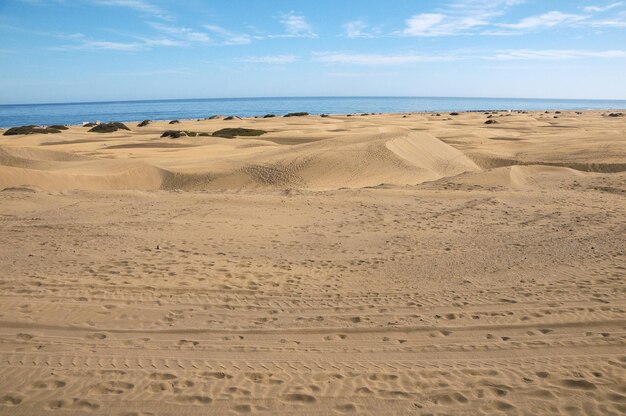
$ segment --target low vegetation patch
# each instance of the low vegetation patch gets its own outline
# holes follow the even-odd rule
[[[166,130],[161,136],[162,138],[167,137],[171,138],[190,137],[202,136],[205,137],[211,136],[211,134],[206,132],[195,132],[191,131],[173,130]]]
[[[294,117],[307,116],[310,114],[307,112],[291,112],[293,113],[288,113],[283,117]]]
[[[144,127],[151,123],[151,120],[144,120],[140,122],[137,126],[138,127]]]
[[[99,124],[90,129],[89,132],[105,133],[109,133],[114,132],[118,130],[126,130],[131,131],[125,124],[118,122],[111,122],[109,123],[105,123]]]
[[[64,125],[51,125],[47,127],[48,129],[63,130],[68,130],[68,127]]]
[[[267,114],[262,117],[264,118],[273,118],[277,116],[274,114]]]
[[[2,134],[6,136],[15,135],[42,134],[59,133],[61,132],[61,130],[50,127],[42,127],[31,125],[27,126],[22,126],[10,128]]]
[[[483,124],[495,124],[498,122],[494,119],[489,119]]]
[[[173,120],[168,123],[170,124],[178,124],[181,122],[178,120]]]
[[[229,138],[233,138],[237,136],[260,136],[268,132],[262,130],[242,128],[224,128],[213,133],[212,135],[218,137]]]
[[[237,120],[241,120],[241,117],[237,116],[229,116],[223,119],[226,121]]]
[[[607,115],[610,117],[623,117],[624,115],[624,113],[620,113],[622,112],[618,113],[611,113]]]

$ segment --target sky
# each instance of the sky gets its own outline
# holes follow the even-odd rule
[[[295,96],[413,96],[626,99],[626,1],[599,0],[219,0],[0,0],[0,104],[158,99]]]

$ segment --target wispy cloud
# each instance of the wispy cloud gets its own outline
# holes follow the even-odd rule
[[[76,50],[105,51],[114,51],[129,52],[138,51],[146,48],[146,44],[139,42],[118,42],[84,39],[73,45],[68,45],[52,47],[49,49],[51,50],[63,51]]]
[[[503,15],[508,8],[523,3],[523,0],[458,0],[445,7],[433,12],[417,14],[405,20],[405,27],[399,34],[404,36],[421,37],[450,36],[470,33],[475,29],[491,24],[493,18]]]
[[[250,44],[253,39],[258,39],[259,37],[250,35],[243,33],[239,33],[233,32],[224,28],[220,26],[211,24],[208,24],[203,26],[205,28],[221,38],[223,44],[230,45],[243,45]]]
[[[293,63],[297,61],[297,57],[293,55],[286,54],[284,55],[277,55],[255,56],[245,57],[239,60],[240,62],[265,64],[278,65]]]
[[[616,2],[605,6],[596,6],[598,5],[583,7],[583,10],[588,13],[601,13],[618,7],[624,4],[624,3],[625,2],[621,1],[620,2]]]
[[[316,38],[317,34],[314,32],[313,27],[309,24],[304,16],[296,14],[293,12],[284,14],[279,17],[279,21],[284,25],[285,33],[281,35],[275,35],[269,37],[293,37]]]
[[[454,55],[435,55],[413,54],[362,54],[334,52],[318,52],[313,54],[313,59],[319,62],[337,64],[364,65],[365,66],[396,65],[416,63],[449,61],[457,59]]]
[[[583,15],[562,13],[558,11],[552,11],[541,15],[528,17],[523,19],[516,23],[504,23],[498,24],[498,26],[510,29],[521,30],[533,30],[541,28],[547,28],[565,25],[570,25],[587,19],[588,17]]]
[[[141,13],[166,20],[172,20],[173,16],[165,10],[158,6],[146,0],[94,0],[95,4],[106,6],[122,7],[131,9]]]
[[[194,30],[194,29],[169,25],[153,22],[148,22],[149,25],[160,32],[173,38],[178,41],[178,45],[182,45],[194,43],[199,43],[206,44],[211,43],[211,38],[207,33]]]
[[[521,49],[517,50],[511,50],[503,51],[491,56],[486,56],[485,59],[494,60],[564,60],[590,58],[601,58],[605,59],[626,58],[626,50],[588,51],[590,50],[542,50]]]
[[[345,36],[349,38],[371,38],[381,36],[382,32],[380,27],[371,27],[368,23],[363,20],[354,20],[346,23],[342,26]]]

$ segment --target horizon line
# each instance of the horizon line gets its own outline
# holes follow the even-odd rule
[[[175,98],[153,99],[110,100],[98,101],[82,101],[27,103],[10,103],[0,104],[0,107],[13,106],[27,106],[40,105],[44,106],[61,105],[90,104],[132,103],[151,102],[168,102],[184,101],[237,100],[253,100],[276,99],[313,99],[344,98],[348,99],[361,98],[365,99],[386,98],[399,98],[450,99],[473,99],[508,100],[532,100],[555,101],[611,101],[626,102],[626,98],[620,99],[600,98],[551,98],[529,97],[491,97],[469,96],[425,96],[403,95],[347,95],[327,96],[322,95],[318,96],[259,96],[237,97],[215,97],[193,98]]]

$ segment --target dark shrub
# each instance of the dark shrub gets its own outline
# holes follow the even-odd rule
[[[262,117],[264,118],[272,118],[277,117],[273,114],[267,114]]]
[[[93,127],[98,125],[97,123],[89,122],[88,123],[84,123],[83,126],[84,127]]]
[[[181,122],[178,120],[173,120],[168,123],[170,124],[178,124]]]
[[[41,134],[60,133],[60,130],[49,127],[44,128],[32,125],[24,126],[9,128],[3,135],[7,136],[14,135]]]
[[[325,118],[330,116],[327,114],[321,114],[320,117]]]
[[[187,136],[187,132],[178,130],[167,130],[160,136],[162,137],[179,138],[183,136]]]
[[[211,134],[206,132],[201,132],[203,133],[199,133],[198,136],[211,136]]]
[[[48,129],[63,130],[68,130],[68,127],[64,125],[51,125],[47,127]]]
[[[460,114],[457,112],[452,112],[451,111],[450,116],[457,116]]]
[[[137,127],[144,127],[151,123],[151,120],[144,120],[138,124]]]
[[[620,112],[621,113],[612,113],[608,114],[608,117],[623,117],[624,115],[624,114]]]
[[[219,115],[213,115],[208,118],[210,120],[218,119],[222,117]]]
[[[495,124],[498,122],[494,119],[489,119],[483,124]]]
[[[237,120],[241,120],[241,117],[237,116],[229,116],[223,119],[226,121]]]
[[[285,115],[284,117],[294,117],[307,116],[310,114],[306,112],[293,112]]]
[[[237,136],[259,136],[267,133],[266,131],[253,129],[241,128],[224,128],[213,133],[212,135],[218,137],[229,138],[233,138]]]
[[[127,126],[122,123],[118,122],[112,122],[108,123],[103,123],[95,126],[88,131],[90,132],[105,133],[109,133],[114,132],[121,129],[122,130],[130,130]]]

